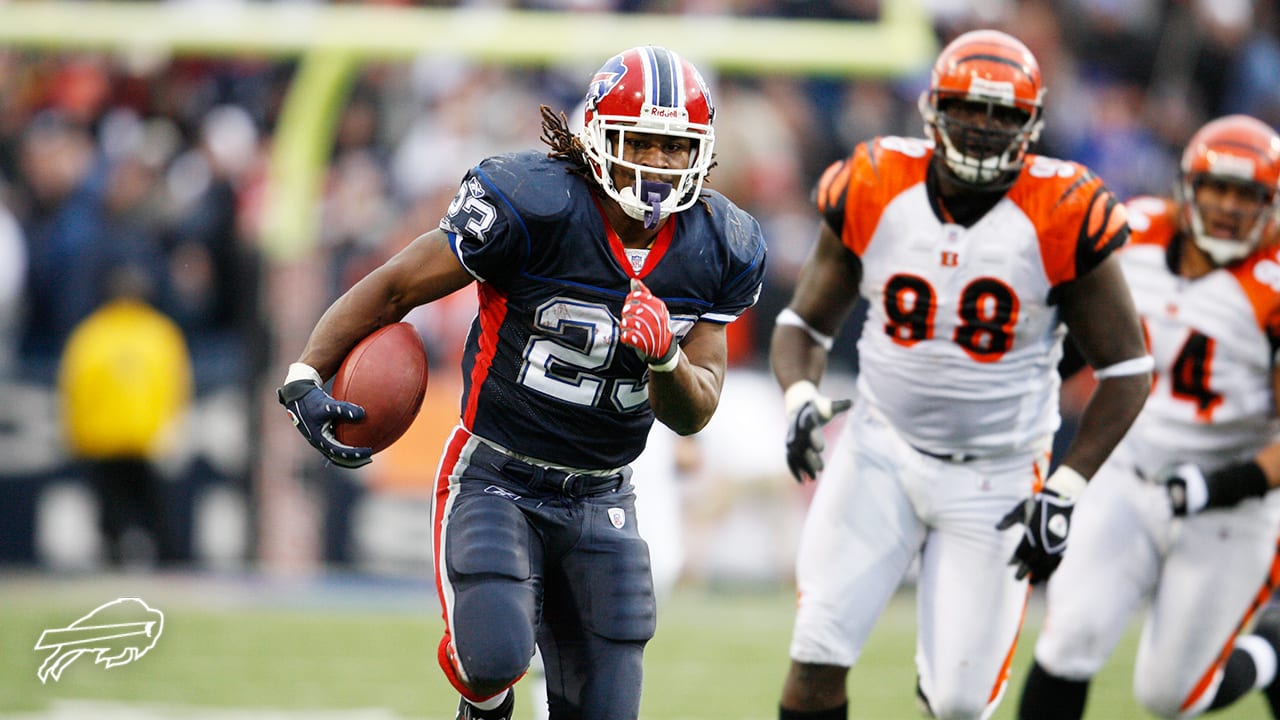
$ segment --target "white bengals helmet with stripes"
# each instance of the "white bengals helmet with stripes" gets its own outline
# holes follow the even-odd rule
[[[674,52],[658,46],[641,46],[624,51],[610,59],[594,74],[586,95],[582,130],[578,133],[594,176],[605,192],[630,216],[654,226],[661,219],[690,207],[696,200],[713,160],[713,130],[714,108],[707,85],[695,67]],[[621,157],[627,132],[639,132],[689,138],[693,144],[688,168],[659,168],[628,162]],[[624,187],[616,187],[611,172],[615,165],[632,170],[635,181]]]

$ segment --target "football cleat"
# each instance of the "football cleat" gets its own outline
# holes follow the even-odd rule
[[[511,720],[514,708],[514,691],[508,690],[503,701],[498,707],[491,710],[482,710],[469,702],[464,697],[460,698],[456,720]]]

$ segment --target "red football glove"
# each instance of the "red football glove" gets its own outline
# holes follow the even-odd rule
[[[668,310],[662,300],[653,295],[641,281],[633,278],[631,282],[631,290],[624,303],[621,316],[621,342],[636,349],[641,356],[653,369],[668,372],[674,369],[674,360],[678,351],[678,344],[673,341]]]

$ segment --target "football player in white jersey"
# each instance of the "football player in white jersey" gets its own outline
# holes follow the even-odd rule
[[[1280,494],[1267,491],[1280,482],[1280,438],[1276,427],[1280,348],[1280,251],[1275,242],[1261,242],[1278,208],[1277,183],[1280,179],[1280,134],[1254,118],[1237,115],[1211,121],[1195,134],[1184,151],[1176,200],[1145,197],[1128,202],[1133,239],[1118,255],[1142,319],[1156,367],[1153,392],[1128,434],[1097,475],[1079,503],[1070,551],[1048,588],[1047,614],[1019,710],[1023,719],[1081,718],[1090,678],[1102,667],[1136,610],[1148,606],[1134,673],[1134,689],[1140,704],[1161,717],[1188,717],[1229,704],[1253,688],[1266,688],[1274,712],[1279,710],[1274,643],[1280,622],[1259,623],[1259,634],[1235,638],[1280,582],[1276,535],[1280,532]]]
[[[799,601],[779,715],[783,719],[844,719],[850,712],[845,683],[875,622],[919,554],[917,692],[938,718],[986,718],[1002,698],[1031,583],[1051,575],[1066,544],[1074,499],[1126,431],[1148,394],[1151,366],[1133,303],[1113,251],[1129,236],[1124,208],[1092,172],[1080,165],[1027,152],[1041,128],[1042,83],[1036,59],[1020,41],[1000,31],[967,32],[943,48],[920,104],[929,138],[878,137],[827,169],[815,194],[824,222],[789,307],[778,316],[770,357],[790,419],[787,460],[798,481],[822,471],[822,424],[850,405],[818,391],[831,339],[861,295],[870,305],[859,343],[858,396],[814,495],[802,534],[797,565]],[[1051,439],[1059,424],[1057,365],[1068,328],[1103,381],[1082,415],[1082,428],[1053,474],[1049,475]]]

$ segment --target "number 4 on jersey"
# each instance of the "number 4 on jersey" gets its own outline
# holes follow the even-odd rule
[[[1209,380],[1215,346],[1215,340],[1193,329],[1179,351],[1170,371],[1171,396],[1195,403],[1197,418],[1205,423],[1211,421],[1213,411],[1223,400],[1222,395],[1210,389]]]

